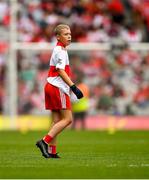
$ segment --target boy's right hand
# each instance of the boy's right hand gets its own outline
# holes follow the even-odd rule
[[[77,85],[74,85],[70,86],[70,87],[73,92],[77,97],[79,99],[81,99],[83,96],[83,94],[80,89],[75,86]]]

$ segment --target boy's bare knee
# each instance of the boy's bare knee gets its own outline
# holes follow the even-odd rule
[[[70,118],[71,119],[66,119],[67,125],[70,125],[72,123],[72,119]]]
[[[72,116],[72,112],[69,110],[62,110],[61,112],[63,119],[65,119],[67,125],[71,124],[72,122],[72,118],[73,120]]]
[[[72,119],[70,119],[69,122],[70,125],[72,123]]]

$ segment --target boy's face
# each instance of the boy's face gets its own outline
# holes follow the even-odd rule
[[[70,29],[66,28],[62,29],[61,30],[60,36],[59,34],[57,37],[58,41],[62,42],[65,46],[68,46],[71,42],[71,33]]]

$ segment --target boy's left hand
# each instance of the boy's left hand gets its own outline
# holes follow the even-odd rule
[[[81,99],[83,96],[83,94],[79,88],[78,89],[76,85],[73,85],[71,86],[70,87],[73,92],[77,97],[79,99]]]

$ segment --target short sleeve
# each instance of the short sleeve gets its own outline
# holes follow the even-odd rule
[[[65,69],[66,63],[66,54],[64,50],[59,51],[56,55],[56,69],[59,69],[57,68],[61,69]]]

